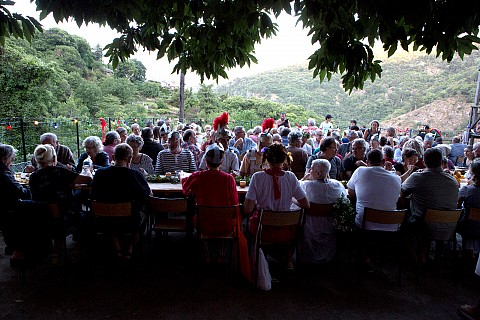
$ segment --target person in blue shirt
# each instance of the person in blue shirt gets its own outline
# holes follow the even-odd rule
[[[232,149],[237,155],[240,161],[242,160],[244,155],[251,149],[257,148],[256,147],[256,143],[251,139],[245,136],[246,132],[243,126],[236,126],[234,129],[235,138],[234,136],[229,142],[229,147],[232,147]]]

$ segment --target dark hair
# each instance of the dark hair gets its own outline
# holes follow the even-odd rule
[[[262,164],[266,162],[268,162],[274,164],[281,164],[286,162],[289,168],[291,162],[287,152],[287,150],[283,144],[275,143],[274,143],[269,146],[265,148],[265,152],[263,152],[262,160]]]
[[[288,127],[284,127],[280,132],[280,134],[283,138],[285,135],[285,137],[289,135],[291,131]]]
[[[183,137],[183,141],[185,141],[185,142],[189,140],[191,136],[194,136],[195,134],[194,130],[190,129],[188,129],[184,132]]]
[[[383,152],[386,158],[388,158],[393,159],[394,155],[394,151],[392,147],[390,146],[386,146],[383,148]]]
[[[350,127],[350,130],[359,131],[360,130],[358,126],[356,125],[354,125]]]
[[[106,146],[110,145],[114,143],[115,139],[120,139],[119,133],[116,131],[108,131],[105,136],[105,140],[104,145]]]
[[[320,146],[320,150],[321,152],[325,152],[331,145],[333,143],[337,143],[335,138],[330,136],[331,137],[324,138],[321,143]]]
[[[474,160],[470,165],[470,171],[472,174],[472,178],[474,182],[475,186],[480,187],[480,160]]]
[[[443,156],[441,150],[437,148],[430,148],[425,151],[424,156],[424,161],[427,168],[436,168],[441,167],[442,160]]]
[[[374,149],[370,151],[369,151],[367,155],[367,161],[371,164],[372,164],[376,165],[381,164],[384,159],[382,151],[378,149]]]
[[[402,150],[402,158],[406,159],[411,157],[414,156],[419,156],[418,152],[414,149],[408,148],[406,148]]]
[[[385,136],[381,136],[379,140],[380,147],[381,145],[382,147],[386,145],[388,141],[386,137]]]
[[[153,135],[154,139],[159,139],[160,137],[160,126],[155,126],[153,129]]]
[[[126,143],[121,143],[117,145],[114,150],[114,157],[116,161],[128,160],[133,154],[133,149]]]
[[[141,136],[143,139],[144,140],[151,140],[153,135],[153,130],[149,127],[144,127],[141,132]]]
[[[356,125],[357,124],[357,120],[353,119],[351,120],[350,121],[350,122],[355,124]]]

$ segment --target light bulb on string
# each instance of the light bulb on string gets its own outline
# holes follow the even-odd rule
[[[52,126],[53,128],[54,129],[58,129],[59,126],[58,123],[54,122]]]
[[[36,126],[40,125],[39,124],[39,121],[37,120],[36,120],[32,123]]]
[[[7,131],[11,131],[12,129],[12,127],[10,123],[7,123],[6,128]]]

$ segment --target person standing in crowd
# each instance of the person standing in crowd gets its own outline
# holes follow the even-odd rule
[[[127,129],[123,127],[120,127],[116,128],[117,133],[121,136],[120,137],[121,143],[125,143],[125,141],[128,135]]]
[[[289,120],[286,118],[286,114],[285,112],[281,112],[280,117],[280,119],[276,121],[276,127],[278,128],[282,126],[284,127],[291,128]]]
[[[324,121],[320,124],[320,128],[323,132],[324,135],[328,135],[333,129],[332,116],[333,115],[327,114]]]
[[[155,174],[159,175],[163,175],[168,172],[173,173],[178,170],[182,170],[186,172],[191,173],[195,172],[197,169],[194,157],[192,153],[189,150],[181,148],[181,137],[179,131],[172,131],[168,136],[168,142],[169,148],[161,151],[158,154],[155,167]]]
[[[142,153],[148,156],[154,161],[157,159],[158,153],[164,149],[162,145],[160,145],[160,143],[154,141],[154,137],[152,128],[146,127],[141,131],[141,136],[143,140],[144,143],[140,151]]]
[[[379,121],[375,120],[372,120],[370,123],[370,128],[365,130],[364,135],[364,137],[365,141],[370,142],[370,140],[376,133],[379,137],[380,135],[380,131],[379,127],[380,127]]]
[[[138,136],[140,136],[140,128],[139,124],[135,123],[131,125],[131,127],[132,133]]]
[[[304,176],[307,160],[308,162],[308,154],[301,147],[301,143],[302,133],[298,131],[291,131],[288,136],[288,143],[287,152],[289,152],[293,160],[290,169],[296,176],[300,180]]]
[[[67,168],[65,169],[72,170],[75,166],[75,161],[73,157],[73,154],[69,147],[62,145],[58,142],[57,136],[53,133],[48,132],[40,135],[40,144],[49,144],[53,146],[57,155],[57,166]],[[34,156],[31,160],[32,165],[27,165],[24,171],[28,173],[36,170],[37,166],[36,160]]]

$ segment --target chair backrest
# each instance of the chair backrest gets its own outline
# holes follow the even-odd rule
[[[300,222],[302,217],[303,209],[292,211],[281,211],[261,210],[259,224],[265,226],[278,226],[276,227],[285,226],[298,225]]]
[[[333,216],[335,211],[334,203],[330,204],[319,204],[311,202],[310,204],[310,208],[306,210],[305,211],[305,215],[312,216],[317,216],[326,217]]]
[[[470,207],[469,211],[468,220],[476,221],[480,221],[480,208],[472,207]]]
[[[48,209],[52,218],[60,218],[61,216],[61,212],[58,203],[54,202],[55,203],[49,203],[48,205]]]
[[[426,211],[425,218],[425,222],[429,222],[450,223],[457,223],[461,214],[462,210],[460,209],[445,210],[427,209]]]
[[[232,236],[235,234],[236,221],[239,208],[239,205],[218,207],[197,205],[196,207],[197,219],[197,231],[202,238],[214,238],[220,235],[224,236],[228,234]]]
[[[390,225],[396,225],[400,226],[404,219],[407,209],[399,210],[381,210],[365,207],[364,210],[363,220],[362,224],[362,228],[365,229],[366,222]]]
[[[188,202],[187,198],[161,198],[150,196],[149,200],[151,209],[155,212],[160,213],[185,213],[188,209]]]
[[[443,210],[427,209],[425,216],[426,234],[430,240],[445,241],[454,240],[455,231],[457,226],[458,221],[462,211],[461,209]]]
[[[91,208],[93,213],[97,216],[108,217],[127,217],[132,215],[132,202],[118,203],[104,203],[93,200],[91,204]]]

